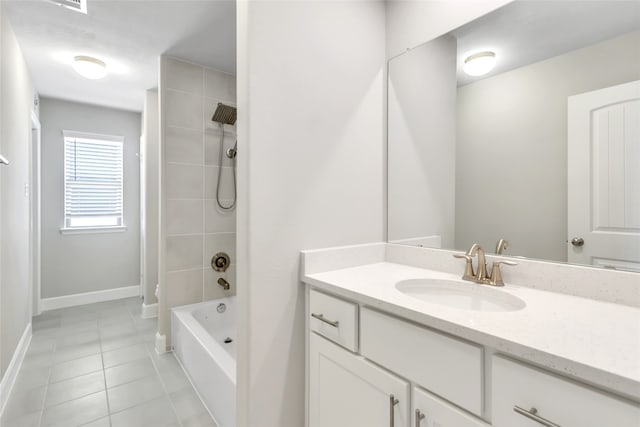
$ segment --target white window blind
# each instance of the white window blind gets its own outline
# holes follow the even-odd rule
[[[65,228],[123,227],[123,137],[98,135],[64,131],[65,161]]]

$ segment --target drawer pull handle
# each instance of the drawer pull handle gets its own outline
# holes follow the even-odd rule
[[[415,427],[420,427],[421,422],[426,416],[425,414],[420,411],[420,409],[416,409],[415,412]]]
[[[537,416],[538,410],[534,407],[528,410],[516,405],[512,408],[515,412],[535,421],[544,426],[549,427],[561,427],[561,426],[546,419],[538,415]]]
[[[390,427],[394,427],[395,425],[395,407],[399,402],[399,400],[395,398],[394,394],[390,394],[389,398],[390,412]]]
[[[312,313],[311,316],[333,327],[336,327],[336,329],[339,325],[339,321],[332,321],[325,318],[324,318],[323,314],[318,314]]]

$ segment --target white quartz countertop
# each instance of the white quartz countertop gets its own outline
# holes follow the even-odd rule
[[[628,306],[508,284],[495,291],[510,293],[526,302],[526,307],[518,311],[495,312],[481,312],[451,308],[426,302],[404,294],[396,289],[395,284],[401,280],[424,278],[460,280],[458,275],[386,262],[380,262],[367,265],[304,275],[303,280],[314,287],[396,315],[424,325],[495,349],[500,352],[614,392],[640,402],[640,309]],[[473,283],[462,282],[461,286],[480,286]]]

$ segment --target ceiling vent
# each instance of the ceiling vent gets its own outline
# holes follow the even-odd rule
[[[50,2],[66,8],[72,10],[86,14],[87,14],[87,0],[47,0]]]

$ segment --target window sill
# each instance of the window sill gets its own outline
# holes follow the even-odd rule
[[[61,234],[91,234],[114,233],[124,232],[127,230],[127,226],[112,226],[110,227],[83,227],[65,228],[61,228],[60,231]]]

